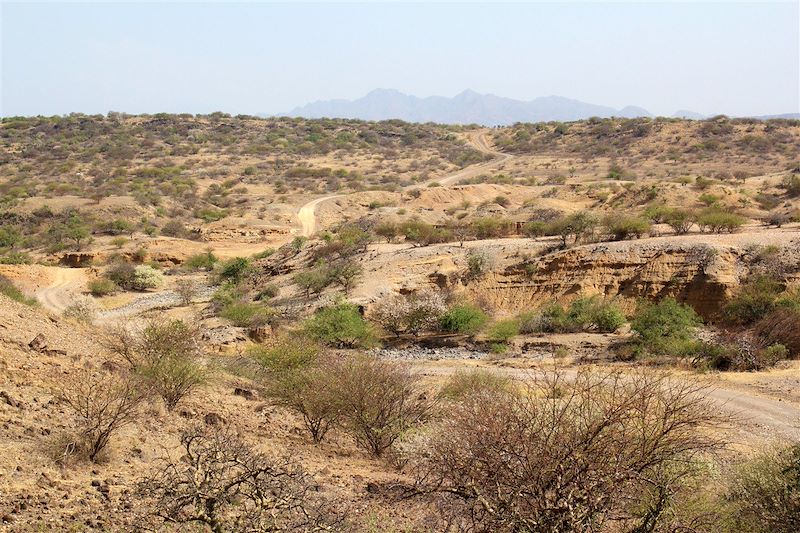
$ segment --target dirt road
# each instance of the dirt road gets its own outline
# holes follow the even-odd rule
[[[36,291],[35,296],[46,309],[58,313],[63,312],[73,301],[85,279],[85,273],[83,269],[60,267],[52,267],[52,281],[49,285]]]
[[[499,152],[490,147],[486,138],[486,132],[480,131],[467,134],[467,143],[480,152],[494,156],[492,160],[471,166],[449,175],[429,180],[420,186],[427,186],[435,182],[441,185],[449,185],[464,179],[476,176],[496,166],[513,158],[513,155]],[[345,195],[329,195],[311,201],[301,207],[297,215],[301,225],[301,236],[312,236],[317,229],[316,217],[315,213],[318,205],[324,202]],[[415,188],[421,185],[414,185],[406,188]]]
[[[315,212],[318,205],[323,202],[343,196],[341,195],[330,195],[313,200],[302,206],[298,212],[298,218],[301,224],[301,235],[306,236],[310,236],[314,234],[316,230],[316,219]]]

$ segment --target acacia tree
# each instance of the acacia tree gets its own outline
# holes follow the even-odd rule
[[[77,250],[81,249],[82,242],[90,236],[90,232],[89,229],[83,221],[78,215],[71,215],[64,227],[64,235],[75,242],[75,246]]]
[[[573,237],[575,242],[579,241],[582,237],[590,235],[593,233],[597,223],[596,217],[586,211],[582,211],[567,216],[550,223],[547,229],[547,233],[551,235],[557,235],[561,237],[563,247],[567,246],[569,238]]]

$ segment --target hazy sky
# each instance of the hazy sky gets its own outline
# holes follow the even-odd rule
[[[619,3],[439,4],[109,3],[2,3],[2,115],[126,112],[183,112],[278,113],[318,99],[356,98],[375,88],[394,88],[417,96],[453,95],[465,89],[522,99],[556,94],[608,106],[640,105],[657,114],[671,114],[678,109],[735,115],[800,112],[800,1],[782,3]]]

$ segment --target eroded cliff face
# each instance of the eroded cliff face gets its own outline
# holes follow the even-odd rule
[[[742,251],[732,247],[674,243],[670,244],[626,243],[625,247],[612,242],[570,249],[526,262],[511,265],[500,271],[491,272],[477,280],[465,284],[464,289],[470,296],[481,299],[499,309],[515,311],[539,306],[550,301],[566,302],[578,297],[595,295],[618,298],[625,307],[633,307],[639,298],[654,299],[671,296],[694,307],[701,315],[712,316],[737,286],[748,270],[741,261]]]

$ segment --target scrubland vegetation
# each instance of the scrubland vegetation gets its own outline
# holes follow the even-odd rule
[[[61,530],[84,528],[211,531],[738,532],[796,531],[800,525],[800,446],[794,439],[764,444],[774,422],[750,422],[723,408],[704,378],[787,375],[800,360],[800,257],[796,239],[799,124],[792,121],[612,119],[563,124],[520,124],[493,132],[495,147],[520,156],[454,187],[434,178],[488,158],[462,141],[467,128],[383,122],[174,115],[110,116],[3,119],[4,164],[0,173],[0,256],[9,276],[0,276],[3,300],[0,342],[11,355],[0,365],[3,437],[15,451],[0,463],[0,483],[16,474],[42,487],[45,505],[18,495],[0,513],[3,523],[47,530],[37,514],[59,517]],[[257,189],[260,202],[293,202],[304,194],[343,193],[318,211],[315,235],[286,231],[273,241],[259,234],[247,252],[222,246],[207,233],[234,217],[233,231],[246,234],[259,208],[248,196]],[[55,260],[83,268],[84,254],[93,262],[60,317],[46,317],[30,294],[48,287],[47,264]],[[54,209],[60,196],[86,196],[91,203]],[[157,239],[188,253],[156,256],[152,247]],[[24,455],[18,445],[32,446],[30,463],[12,464]],[[99,494],[74,496],[81,482]]]

